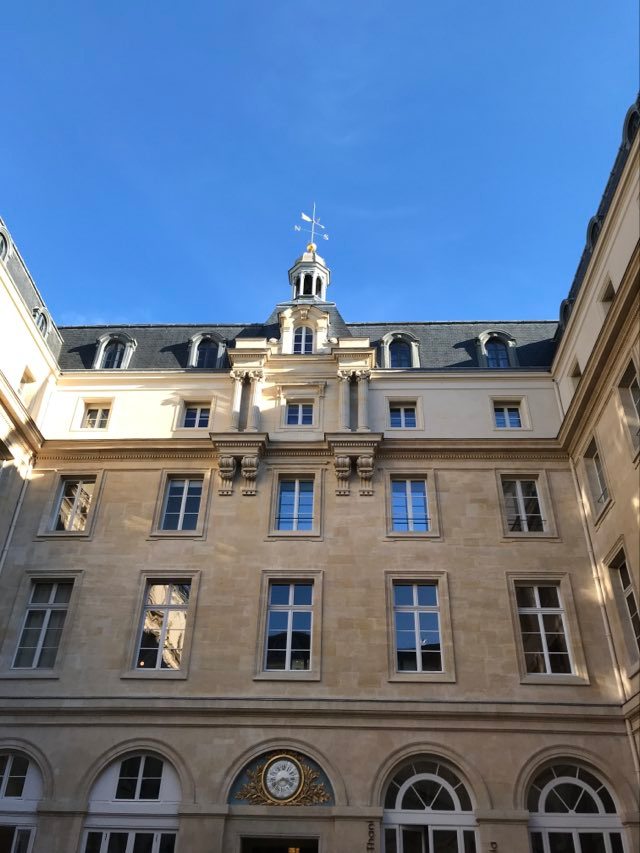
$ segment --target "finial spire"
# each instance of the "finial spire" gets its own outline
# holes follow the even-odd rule
[[[307,251],[312,252],[316,252],[317,248],[316,240],[316,232],[319,228],[322,232],[320,235],[324,240],[328,240],[330,236],[326,233],[325,226],[320,222],[320,218],[316,216],[316,205],[313,201],[313,210],[311,216],[303,212],[301,214],[301,219],[306,222],[310,223],[310,228],[299,225],[294,225],[294,230],[299,232],[303,231],[311,235],[311,239],[307,247]]]

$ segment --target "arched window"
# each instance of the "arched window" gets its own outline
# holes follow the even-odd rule
[[[103,351],[101,367],[104,369],[117,369],[122,367],[126,350],[126,346],[124,342],[118,339],[115,339],[108,342],[105,346]]]
[[[34,319],[36,326],[43,337],[46,336],[48,328],[48,322],[46,314],[40,309],[35,308],[34,311]]]
[[[322,280],[320,276],[316,276],[316,284],[315,295],[317,296],[321,296],[322,294]]]
[[[294,336],[294,346],[293,350],[294,354],[313,354],[313,340],[314,334],[312,328],[305,326],[300,326],[295,329]]]
[[[139,853],[174,853],[178,824],[177,812],[181,799],[180,781],[174,768],[159,756],[147,753],[133,753],[111,764],[100,776],[92,788],[81,852],[86,853]]]
[[[218,352],[218,344],[209,338],[203,338],[198,345],[197,350],[196,368],[214,368],[217,366]]]
[[[394,775],[387,788],[384,803],[384,853],[413,853],[417,851],[446,851],[450,853],[476,853],[475,819],[469,794],[464,783],[452,768],[434,757],[427,756],[414,759],[405,765]]]
[[[485,348],[487,363],[487,367],[492,368],[508,368],[510,365],[507,346],[501,339],[493,337],[487,342]]]
[[[308,296],[313,295],[313,275],[309,273],[304,275],[303,286],[303,295]]]
[[[0,260],[5,260],[8,250],[8,241],[5,235],[0,231]]]
[[[529,826],[533,853],[623,853],[621,825],[613,799],[605,784],[592,772],[576,764],[569,763],[552,765],[538,774],[529,789],[527,803],[530,814]]]
[[[411,345],[407,340],[397,339],[390,343],[389,348],[390,368],[412,368],[412,358]]]
[[[42,780],[39,769],[24,753],[12,751],[0,753],[0,850],[6,850],[10,853],[26,853],[30,848],[32,837],[35,833],[37,808],[42,795]]]

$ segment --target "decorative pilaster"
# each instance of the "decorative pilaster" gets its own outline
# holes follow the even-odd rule
[[[236,458],[232,456],[220,456],[218,463],[218,470],[220,481],[218,492],[222,496],[227,496],[233,494],[233,480],[237,466]]]
[[[249,432],[258,432],[260,423],[260,406],[261,402],[263,373],[261,370],[251,370],[247,372],[249,378],[251,390],[246,430]]]
[[[351,457],[344,455],[339,455],[334,458],[334,463],[336,475],[336,495],[350,495],[350,490],[349,482],[351,471]]]
[[[350,384],[353,371],[348,370],[338,370],[337,375],[339,383],[339,398],[340,430],[346,431],[350,431]]]
[[[363,370],[357,370],[355,373],[358,385],[358,421],[357,432],[370,432],[369,421],[368,403],[369,393],[369,382],[371,374],[370,370],[367,369]]]
[[[231,416],[229,429],[236,432],[239,428],[239,422],[243,385],[246,374],[244,370],[234,369],[230,371],[230,376],[234,384],[232,397]]]

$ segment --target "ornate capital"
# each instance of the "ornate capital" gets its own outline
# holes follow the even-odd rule
[[[232,483],[237,467],[237,463],[235,457],[231,456],[220,456],[218,463],[218,471],[220,479],[219,495],[231,495],[233,491]]]
[[[252,381],[262,381],[264,378],[264,371],[260,369],[255,369],[251,370],[245,371],[245,375]]]
[[[346,370],[342,369],[337,371],[337,377],[340,382],[346,382],[350,381],[354,372],[351,370]]]
[[[364,381],[368,381],[371,376],[371,370],[367,369],[361,369],[356,371],[355,370],[355,375],[358,382]]]
[[[246,370],[234,368],[230,372],[230,378],[235,381],[244,381],[247,374]]]

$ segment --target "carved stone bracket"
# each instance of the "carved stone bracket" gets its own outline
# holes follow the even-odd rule
[[[350,478],[354,460],[356,470],[360,479],[359,493],[364,496],[373,495],[373,483],[374,465],[376,452],[382,441],[382,434],[370,434],[361,437],[352,434],[349,438],[340,433],[326,435],[334,456],[334,466],[336,474],[336,495],[350,495]]]
[[[267,435],[254,433],[245,437],[236,433],[211,433],[210,435],[214,448],[218,453],[219,494],[225,496],[233,495],[233,481],[237,471],[239,461],[243,482],[241,490],[243,495],[250,496],[255,495],[260,459],[266,449]]]

